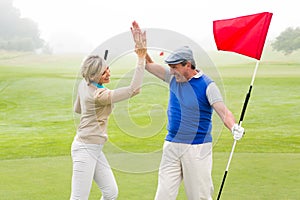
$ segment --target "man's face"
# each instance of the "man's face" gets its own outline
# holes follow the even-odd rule
[[[176,82],[187,82],[188,79],[186,77],[188,76],[187,67],[185,64],[184,66],[180,63],[178,64],[169,64],[170,70],[171,75],[174,75],[176,80]]]

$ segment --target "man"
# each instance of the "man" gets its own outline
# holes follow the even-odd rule
[[[155,200],[175,200],[177,196],[179,185],[183,179],[186,194],[189,200],[208,200],[212,199],[213,191],[213,186],[211,174],[212,166],[212,137],[211,133],[212,127],[212,114],[214,109],[222,120],[224,124],[232,133],[235,140],[241,139],[245,130],[235,123],[235,119],[233,115],[224,104],[222,97],[216,84],[206,75],[201,70],[197,69],[192,50],[188,46],[184,46],[177,49],[168,56],[165,61],[170,67],[166,68],[161,65],[154,63],[148,54],[146,57],[146,70],[169,84],[170,93],[167,113],[168,117],[167,135],[163,147],[163,152],[159,170],[158,188],[156,193]],[[136,22],[132,27],[137,30],[141,30]]]

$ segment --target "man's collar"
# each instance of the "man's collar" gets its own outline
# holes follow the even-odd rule
[[[191,78],[200,78],[203,74],[203,72],[198,69],[195,70],[198,72],[198,73]]]

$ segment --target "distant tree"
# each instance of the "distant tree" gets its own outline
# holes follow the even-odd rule
[[[289,27],[278,36],[275,41],[271,45],[276,51],[280,51],[284,52],[285,55],[291,54],[294,51],[299,49],[300,47],[300,28],[298,27],[294,29],[290,27]]]
[[[13,7],[13,0],[0,0],[0,49],[11,50],[31,51],[39,48],[43,47],[44,41],[40,38],[40,34],[36,23],[30,19],[26,18],[21,18],[19,10]]]
[[[46,44],[44,44],[43,48],[41,50],[42,53],[47,54],[52,54],[53,53],[53,49],[51,47],[47,42]]]

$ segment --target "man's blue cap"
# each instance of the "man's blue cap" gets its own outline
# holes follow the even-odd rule
[[[193,57],[193,53],[191,49],[187,46],[183,46],[175,50],[165,59],[165,63],[168,64],[178,64],[184,61],[190,61],[193,66],[197,66],[195,65],[195,61]]]

